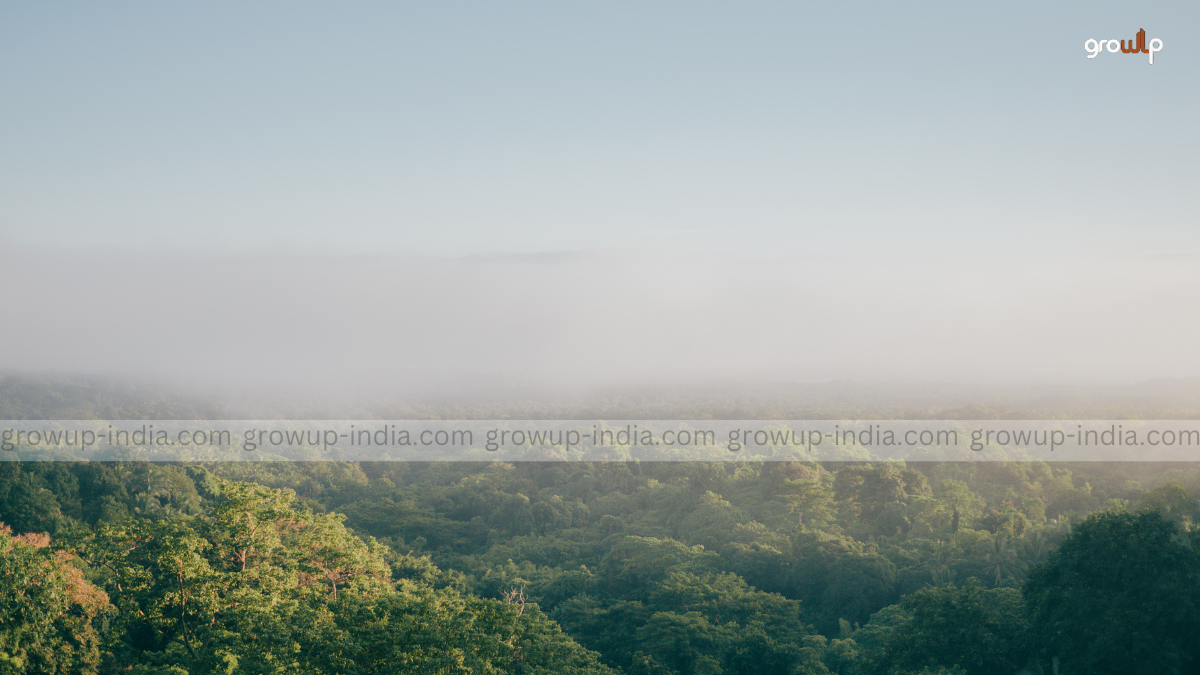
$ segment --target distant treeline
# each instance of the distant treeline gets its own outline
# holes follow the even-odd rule
[[[443,391],[404,394],[355,396],[308,392],[243,393],[191,390],[147,380],[52,373],[0,373],[0,419],[777,419],[1200,419],[1200,378],[1157,381],[1115,386],[991,386],[947,384],[887,385],[847,382],[807,383],[706,383],[687,386],[629,387],[573,392],[502,380],[465,382]]]

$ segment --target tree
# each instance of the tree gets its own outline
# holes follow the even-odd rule
[[[1142,505],[1147,508],[1159,511],[1164,518],[1176,523],[1185,528],[1200,520],[1200,501],[1181,483],[1172,481],[1164,484],[1145,494],[1142,499]]]
[[[47,532],[55,533],[62,525],[65,520],[62,516],[58,502],[52,492],[44,486],[40,477],[34,473],[23,471],[21,462],[0,462],[0,521],[5,522],[18,533],[35,532]]]
[[[601,672],[594,656],[566,637],[532,605],[517,607],[502,602],[465,598],[452,589],[435,590],[413,579],[393,584],[386,550],[371,538],[361,539],[344,529],[338,514],[314,514],[296,504],[294,492],[226,481],[219,486],[223,501],[202,516],[136,520],[103,526],[80,547],[108,582],[109,591],[121,611],[115,624],[113,668],[189,672],[393,673],[550,672],[584,673]],[[399,570],[415,570],[418,560],[396,560]],[[424,576],[438,578],[437,569],[428,569]]]
[[[986,589],[972,577],[963,587],[928,588],[907,597],[899,606],[905,620],[884,632],[870,658],[876,672],[885,673],[932,672],[959,668],[976,675],[1007,675],[1016,671],[1025,664],[1023,641],[1026,625],[1021,595],[1015,588]]]
[[[921,569],[929,572],[931,578],[930,585],[935,586],[944,586],[952,583],[954,576],[953,565],[956,561],[956,548],[946,541],[938,540],[929,556],[921,565]]]
[[[955,480],[946,480],[939,484],[935,493],[946,514],[950,532],[954,533],[960,528],[972,523],[974,519],[980,515],[984,507],[984,500],[970,490],[966,483]]]
[[[44,534],[29,534],[13,537],[9,528],[0,523],[0,673],[43,674],[96,673],[100,658],[101,636],[95,623],[112,608],[105,594],[84,580],[81,571],[71,564],[72,555],[49,548],[50,538]]]
[[[404,582],[394,592],[374,600],[349,595],[339,602],[334,617],[338,631],[337,637],[316,656],[319,672],[335,672],[349,675],[388,674],[468,675],[472,673],[514,673],[525,674],[602,675],[613,671],[598,663],[597,656],[571,640],[534,605],[522,607],[508,602],[466,597],[444,590],[435,590]]]
[[[1021,560],[1026,569],[1031,569],[1046,560],[1052,548],[1050,539],[1043,531],[1039,531],[1025,539],[1023,548],[1020,554]]]
[[[1021,537],[1029,526],[1029,522],[1025,515],[1017,510],[1010,504],[1006,504],[997,509],[987,508],[983,517],[978,520],[978,526],[995,534],[1005,534],[1011,537]]]
[[[698,612],[693,611],[683,614],[670,611],[655,613],[647,623],[638,630],[640,641],[657,660],[678,673],[690,675],[717,675],[722,672],[718,660],[712,656],[713,652],[720,652],[720,644],[732,640],[728,630],[712,624]]]
[[[1005,578],[1017,578],[1023,573],[1023,565],[1009,536],[1002,532],[993,535],[986,540],[983,545],[983,570],[992,580],[992,586],[999,587]]]
[[[784,494],[789,511],[797,516],[797,523],[803,525],[807,522],[811,526],[823,526],[833,518],[832,504],[834,496],[831,488],[833,479],[830,474],[822,478],[791,480],[786,480],[779,490]]]
[[[1040,565],[1031,572],[1023,588],[1031,618],[1031,636],[1040,657],[1047,663],[1056,658],[1064,675],[1077,673],[1200,673],[1200,555],[1180,538],[1178,529],[1156,511],[1093,513]]]

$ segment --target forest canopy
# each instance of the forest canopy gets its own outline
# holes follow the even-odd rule
[[[0,673],[583,673],[679,674],[1200,673],[1200,498],[1200,471],[1195,464],[995,462],[961,463],[646,462],[552,463],[277,463],[175,464],[130,462],[0,462]],[[71,415],[168,418],[228,411],[154,392],[11,378],[0,381],[0,405],[16,416]],[[623,412],[680,413],[679,402],[662,403],[621,402]],[[998,410],[967,406],[960,417],[994,417]],[[446,409],[443,416],[495,413]]]
[[[320,672],[920,673],[925,672],[1195,672],[1200,619],[1197,472],[1193,467],[1023,464],[825,465],[795,463],[296,464],[5,463],[0,463],[0,516],[3,521],[0,659],[6,672]]]

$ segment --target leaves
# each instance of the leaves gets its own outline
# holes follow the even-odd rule
[[[11,537],[9,528],[0,523],[0,673],[97,673],[100,657],[102,620],[112,608],[106,595],[84,580],[80,570],[73,566],[71,556],[48,547],[48,537]]]
[[[294,492],[226,481],[219,486],[223,500],[206,515],[157,521],[139,520],[102,527],[79,546],[94,566],[101,570],[120,612],[122,636],[114,657],[118,666],[213,672],[431,672],[602,672],[594,656],[559,632],[536,607],[467,598],[450,589],[436,590],[411,581],[392,582],[387,550],[372,539],[356,538],[342,526],[343,515],[310,513],[296,504]]]
[[[1197,667],[1195,650],[1200,634],[1200,557],[1195,549],[1179,539],[1177,528],[1156,511],[1095,513],[1075,528],[1070,536],[1040,565],[1031,572],[1024,588],[1031,616],[1033,644],[1045,660],[1058,658],[1063,673],[1155,673]]]
[[[145,465],[139,463],[0,466],[10,478],[0,509],[10,509],[26,527],[18,540],[33,545],[73,547],[90,567],[66,566],[100,585],[120,611],[96,613],[104,667],[142,672],[508,672],[603,668],[571,635],[614,665],[638,673],[866,672],[877,666],[900,673],[980,671],[971,654],[936,636],[941,632],[983,642],[1003,662],[1012,644],[1040,659],[1029,667],[1050,669],[1047,645],[1028,642],[993,592],[1016,593],[1026,573],[1051,565],[1055,546],[1079,533],[1082,511],[1105,504],[1154,507],[1169,519],[1174,546],[1196,545],[1193,495],[1181,481],[1146,492],[1124,474],[1032,464],[842,465],[779,462],[760,464],[327,464]],[[1184,665],[1192,653],[1161,614],[1186,625],[1186,582],[1181,592],[1156,595],[1153,603],[1128,610],[1156,626],[1141,633],[1146,644],[1166,644]],[[1065,615],[1055,631],[1106,616],[1096,611]],[[27,668],[29,655],[4,651],[0,668]],[[1136,574],[1167,584],[1174,576],[1090,569],[1082,576]],[[71,612],[108,605],[83,592]],[[524,593],[524,608],[501,597],[514,589]],[[1120,547],[1123,556],[1142,549],[1135,539]]]

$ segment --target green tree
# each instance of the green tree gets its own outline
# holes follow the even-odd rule
[[[951,543],[938,540],[929,555],[920,566],[930,574],[930,586],[945,586],[951,584],[954,579],[954,572],[953,567],[957,557],[957,550]]]
[[[1143,507],[1159,511],[1163,517],[1187,529],[1200,519],[1200,502],[1187,487],[1178,482],[1172,481],[1164,484],[1145,494],[1142,498]]]
[[[1023,575],[1024,565],[1011,538],[1005,533],[1001,532],[988,537],[983,543],[982,548],[983,557],[982,569],[994,587],[999,587],[1005,579],[1018,579]]]
[[[70,554],[49,548],[49,536],[42,534],[29,534],[13,537],[9,528],[0,523],[0,674],[41,674],[96,673],[100,660],[101,635],[96,625],[112,609],[105,594],[84,580],[81,571],[72,565]]]
[[[801,525],[807,524],[811,526],[820,527],[831,521],[834,514],[832,507],[834,496],[832,488],[833,476],[827,473],[824,477],[809,479],[787,480],[779,490],[785,497],[789,511],[797,516],[797,523]]]
[[[120,612],[115,634],[114,667],[157,672],[380,672],[397,673],[602,672],[594,656],[566,637],[532,605],[466,598],[449,589],[435,590],[412,579],[393,584],[390,556],[398,569],[438,580],[439,572],[415,559],[395,556],[370,538],[360,539],[345,529],[338,514],[315,514],[296,504],[294,492],[226,481],[219,486],[222,501],[208,513],[194,517],[170,517],[157,521],[142,519],[103,526],[81,546],[104,577]]]
[[[1200,555],[1182,540],[1177,527],[1153,510],[1136,513],[1096,512],[1079,525],[1045,561],[1031,572],[1023,588],[1031,617],[1031,637],[1046,665],[1056,658],[1064,674],[1200,672]]]
[[[585,650],[567,636],[535,606],[462,596],[452,592],[421,587],[405,582],[393,593],[371,600],[352,594],[338,603],[334,616],[338,633],[317,656],[321,671],[347,674],[399,674],[457,675],[514,673],[533,675],[599,675],[613,672],[598,662],[596,653]]]
[[[928,588],[907,597],[899,606],[906,619],[883,634],[870,658],[874,672],[883,673],[915,673],[960,668],[974,675],[1009,675],[1025,665],[1024,640],[1026,621],[1021,594],[1015,588],[986,589],[972,577],[963,587]]]
[[[969,526],[975,519],[981,515],[985,505],[983,499],[970,490],[969,486],[965,482],[954,480],[945,480],[940,483],[935,491],[936,496],[943,509],[945,525],[949,527],[951,533],[957,532],[958,528]]]

